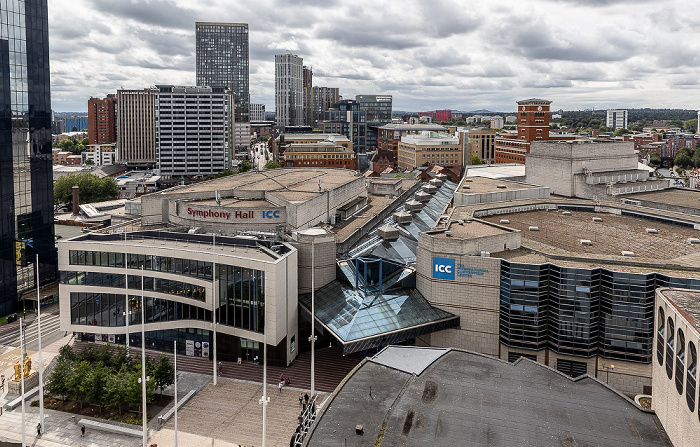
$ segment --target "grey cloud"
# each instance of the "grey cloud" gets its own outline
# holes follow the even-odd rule
[[[382,29],[375,29],[371,30],[363,29],[347,29],[340,27],[335,28],[325,27],[316,32],[316,37],[322,39],[328,39],[349,47],[375,47],[394,50],[404,50],[421,46],[422,44],[418,39],[404,35],[392,35],[386,32]]]
[[[95,10],[120,19],[131,20],[149,25],[153,25],[165,28],[170,28],[194,30],[194,23],[195,11],[190,9],[181,7],[171,0],[92,0],[93,6]]]

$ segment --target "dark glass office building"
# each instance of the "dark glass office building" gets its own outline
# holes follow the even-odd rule
[[[52,151],[49,55],[47,0],[13,0],[0,3],[0,194],[0,316],[19,310],[18,294],[24,290],[34,287],[35,269],[34,253],[38,253],[41,283],[52,281],[56,278],[56,257],[53,222]]]
[[[644,363],[651,363],[654,322],[655,290],[660,287],[673,287],[700,290],[700,280],[696,279],[673,277],[658,273],[643,274],[612,271],[604,268],[586,269],[561,267],[554,264],[531,264],[513,263],[503,260],[501,266],[500,341],[508,347],[537,350],[548,348],[555,353],[587,357],[598,355],[605,358]]]
[[[249,122],[249,43],[248,24],[231,23],[196,22],[196,86],[207,86],[228,87],[234,92],[235,110],[235,123]]]

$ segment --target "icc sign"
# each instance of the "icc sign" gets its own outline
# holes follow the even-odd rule
[[[442,279],[455,280],[455,259],[433,257],[432,268],[432,277],[436,279]]]

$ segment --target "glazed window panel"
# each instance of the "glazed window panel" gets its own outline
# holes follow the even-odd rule
[[[666,345],[666,371],[668,379],[671,380],[673,376],[673,363],[675,351],[675,337],[674,339],[675,329],[673,321],[670,317],[667,320],[667,327],[668,339]]]
[[[659,306],[658,313],[658,317],[659,327],[657,333],[657,360],[659,365],[663,366],[664,355],[665,333],[665,315],[663,309]]]
[[[676,343],[677,347],[676,357],[675,372],[675,379],[676,389],[681,396],[683,392],[684,381],[685,365],[685,343],[684,332],[679,328],[678,330]]]
[[[691,341],[688,344],[688,368],[686,374],[686,400],[688,407],[691,412],[695,412],[696,396],[695,398],[697,378],[697,352],[695,344]]]

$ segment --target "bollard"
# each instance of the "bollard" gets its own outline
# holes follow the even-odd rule
[[[76,423],[76,416],[74,415],[72,415],[72,421],[75,425]]]
[[[163,418],[162,416],[158,416],[158,425],[161,426],[163,425]]]

